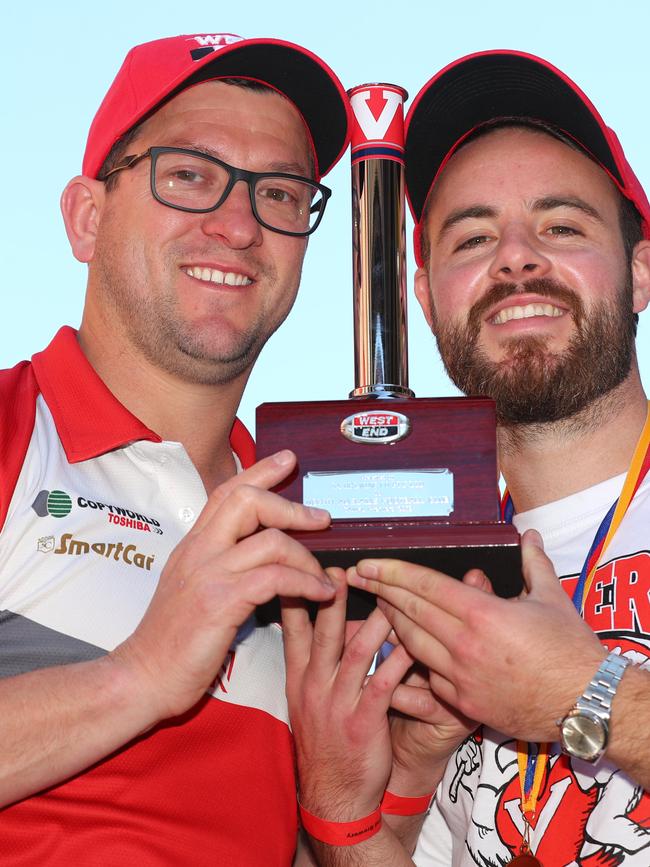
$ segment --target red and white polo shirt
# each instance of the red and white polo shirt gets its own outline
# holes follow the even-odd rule
[[[46,350],[0,376],[0,677],[100,657],[131,634],[142,618],[170,552],[193,524],[206,501],[205,489],[182,444],[162,441],[118,402],[85,359],[72,329],[63,327]],[[3,865],[71,864],[108,865],[285,865],[291,863],[297,827],[291,741],[287,723],[281,633],[277,626],[257,627],[251,622],[243,627],[208,696],[182,718],[167,721],[76,777],[0,812],[0,849]],[[236,420],[231,436],[232,447],[245,467],[254,461],[254,445],[246,429]]]

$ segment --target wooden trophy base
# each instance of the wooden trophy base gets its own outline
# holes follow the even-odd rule
[[[298,455],[298,466],[292,475],[274,490],[289,499],[329,508],[334,517],[329,528],[319,532],[296,532],[290,534],[312,551],[323,567],[336,566],[347,568],[368,557],[398,559],[423,565],[459,579],[471,568],[483,568],[498,595],[509,598],[522,592],[520,539],[515,527],[500,520],[497,484],[495,411],[492,400],[478,398],[389,399],[362,398],[345,401],[264,404],[257,409],[257,459],[289,446]],[[351,588],[348,604],[348,619],[365,619],[376,604],[373,595]],[[407,418],[408,431],[392,441],[364,441],[361,437],[374,437],[382,413],[388,421],[378,435],[398,429],[393,418]],[[278,599],[257,608],[260,621],[271,622],[281,619]],[[355,440],[342,432],[342,427],[353,432]]]

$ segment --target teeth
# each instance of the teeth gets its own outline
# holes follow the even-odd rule
[[[497,325],[505,323],[513,319],[520,319],[538,316],[555,317],[563,316],[564,311],[550,304],[535,303],[522,306],[513,306],[504,308],[491,319],[492,323]]]
[[[252,280],[243,274],[234,272],[224,272],[217,269],[212,269],[204,267],[197,267],[193,266],[183,268],[184,272],[193,278],[222,285],[239,286],[246,286],[251,284]]]

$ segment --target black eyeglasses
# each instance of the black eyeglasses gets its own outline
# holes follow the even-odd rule
[[[192,150],[182,148],[153,146],[141,154],[126,156],[123,163],[106,173],[102,180],[121,170],[129,169],[147,157],[151,158],[150,182],[152,195],[162,204],[183,211],[194,213],[206,213],[216,210],[224,203],[237,181],[243,181],[247,184],[253,213],[258,222],[267,229],[291,236],[306,236],[315,231],[321,221],[331,189],[307,178],[287,173],[254,172],[234,167],[214,157]]]

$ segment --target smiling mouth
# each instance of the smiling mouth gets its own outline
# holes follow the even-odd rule
[[[216,269],[195,266],[193,267],[183,267],[182,271],[194,279],[214,283],[219,285],[240,286],[248,286],[253,282],[250,278],[243,274],[235,272],[226,272]]]
[[[555,318],[563,316],[567,311],[552,304],[538,303],[532,303],[527,305],[506,307],[490,318],[489,323],[496,325],[500,325],[512,320],[517,320],[535,317],[542,317]]]

